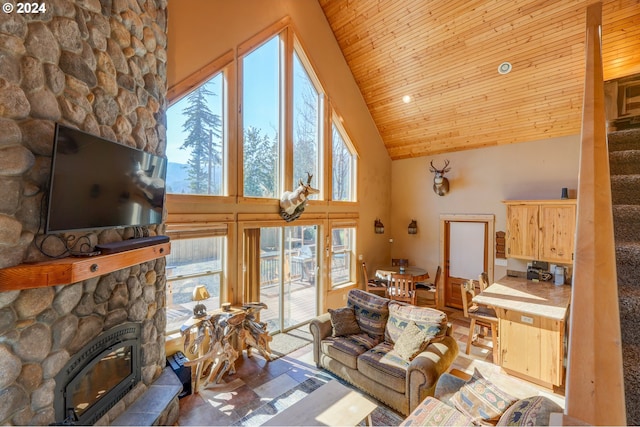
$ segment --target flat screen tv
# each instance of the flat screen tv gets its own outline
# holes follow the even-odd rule
[[[55,129],[45,230],[47,234],[114,227],[145,226],[161,223],[164,203],[167,162],[166,158],[155,155],[68,127],[56,123]]]

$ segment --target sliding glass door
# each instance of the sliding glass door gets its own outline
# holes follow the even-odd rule
[[[261,321],[266,322],[270,333],[288,330],[308,321],[317,315],[317,239],[317,226],[313,225],[308,226],[264,227],[260,229],[260,301],[267,304],[268,309],[261,311]]]

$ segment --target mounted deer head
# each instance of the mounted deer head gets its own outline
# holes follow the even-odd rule
[[[280,200],[280,215],[287,221],[294,221],[302,212],[308,196],[310,195],[319,193],[319,190],[312,188],[310,184],[313,176],[307,172],[308,177],[306,185],[300,178],[298,187],[293,191],[285,191]],[[298,214],[294,215],[297,210]]]
[[[430,171],[434,173],[434,180],[433,189],[436,194],[440,196],[445,196],[449,191],[449,183],[448,179],[443,175],[450,170],[449,166],[449,161],[445,159],[445,166],[441,169],[437,169],[433,164],[433,159],[431,162]]]

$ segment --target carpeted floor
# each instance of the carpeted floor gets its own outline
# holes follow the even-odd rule
[[[611,185],[615,236],[619,308],[625,393],[625,401],[628,425],[640,425],[640,333],[637,327],[640,317],[640,303],[637,273],[640,267],[640,144],[640,128],[608,132],[608,145],[610,152]]]

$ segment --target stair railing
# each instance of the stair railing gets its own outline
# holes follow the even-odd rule
[[[623,370],[613,223],[612,204],[604,102],[604,88],[601,45],[602,3],[594,3],[587,8],[585,49],[586,61],[577,209],[577,219],[570,319],[564,423],[571,423],[571,419],[583,421],[592,425],[626,425]]]

